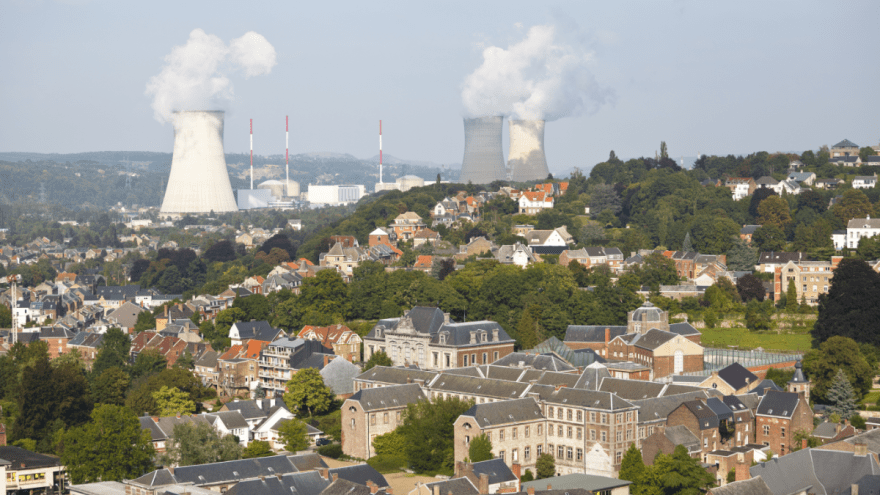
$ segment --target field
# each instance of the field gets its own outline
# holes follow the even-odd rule
[[[761,333],[751,332],[745,328],[716,328],[712,329],[702,329],[702,345],[706,347],[723,348],[734,347],[747,350],[760,347],[768,351],[779,350],[792,351],[801,351],[805,352],[811,348],[811,335],[807,333],[798,333],[778,334],[774,332]]]

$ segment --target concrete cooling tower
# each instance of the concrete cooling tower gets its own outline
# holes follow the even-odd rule
[[[544,150],[544,134],[545,120],[509,120],[510,147],[508,157],[508,168],[510,172],[510,180],[516,182],[524,182],[536,180],[544,180],[549,173]]]
[[[224,111],[180,111],[173,114],[174,138],[173,158],[168,184],[160,212],[171,214],[222,212],[229,212],[238,210],[227,171],[223,145]]]
[[[491,117],[464,118],[465,140],[465,147],[461,173],[459,179],[459,183],[487,184],[496,180],[506,180],[507,176],[502,149],[502,132],[503,116],[489,116]]]

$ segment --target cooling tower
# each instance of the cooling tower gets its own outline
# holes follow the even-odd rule
[[[524,182],[538,180],[544,180],[549,174],[544,149],[544,120],[509,120],[510,144],[508,159],[508,168],[510,172],[510,180],[514,182]]]
[[[173,156],[168,185],[160,211],[164,213],[189,213],[230,212],[238,210],[227,171],[223,145],[224,111],[180,111],[173,114],[174,138]]]
[[[504,162],[502,146],[502,132],[503,116],[491,116],[490,117],[464,118],[465,140],[465,147],[461,173],[459,179],[459,183],[487,184],[496,180],[507,180],[507,175]]]

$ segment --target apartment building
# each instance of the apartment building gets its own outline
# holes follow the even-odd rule
[[[345,454],[356,458],[367,459],[375,455],[373,440],[378,436],[393,431],[402,424],[402,416],[408,404],[416,402],[426,398],[418,384],[404,384],[384,387],[359,390],[342,404],[342,449]]]
[[[818,304],[819,295],[827,293],[830,288],[834,270],[843,258],[842,256],[833,256],[830,261],[790,261],[783,265],[774,267],[774,300],[778,301],[787,291],[790,282],[793,281],[796,289],[798,302],[805,301],[809,304],[814,306]]]

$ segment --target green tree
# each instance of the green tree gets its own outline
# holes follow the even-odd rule
[[[195,362],[191,352],[187,349],[182,356],[181,356],[175,361],[174,366],[176,368],[180,368],[189,370],[193,370],[195,366]]]
[[[543,479],[550,478],[556,475],[555,459],[554,456],[548,453],[544,453],[539,456],[536,462],[536,479]]]
[[[772,317],[772,302],[761,303],[756,300],[750,300],[746,307],[745,319],[747,328],[754,331],[769,330],[773,326]]]
[[[521,349],[534,349],[542,340],[543,333],[538,320],[541,314],[541,308],[536,305],[531,305],[524,310],[517,326],[516,335],[517,343]]]
[[[137,379],[143,377],[151,376],[158,373],[167,368],[167,361],[164,355],[155,349],[147,349],[138,353],[134,363],[131,367],[131,374],[133,379]]]
[[[798,308],[797,293],[796,287],[794,279],[789,279],[788,286],[786,292],[786,304],[785,308],[788,313],[796,312]]]
[[[880,345],[880,332],[876,331],[875,322],[880,321],[880,283],[880,274],[876,273],[865,261],[849,258],[841,260],[835,271],[828,293],[820,295],[817,321],[812,329],[813,347],[818,346],[833,336],[842,336],[851,338],[860,343],[869,343],[876,346]]]
[[[730,249],[727,253],[727,265],[730,270],[735,271],[754,271],[758,258],[758,254],[757,249],[738,236],[733,242]]]
[[[693,239],[693,249],[701,253],[714,254],[722,254],[730,250],[733,244],[733,239],[737,238],[741,228],[740,225],[729,218],[723,216],[704,214],[698,217],[692,225]]]
[[[272,456],[275,454],[270,447],[269,443],[265,441],[253,440],[255,441],[250,442],[243,452],[242,458],[248,459],[251,458],[256,458]]]
[[[714,476],[701,467],[700,460],[689,456],[686,448],[682,445],[677,445],[672,455],[658,454],[650,468],[646,468],[644,475],[634,491],[637,493],[663,495],[703,495],[707,489],[714,486]]]
[[[752,241],[759,250],[763,252],[776,251],[780,251],[784,250],[786,242],[785,232],[777,225],[773,224],[768,224],[756,229],[752,236]]]
[[[123,406],[130,383],[129,375],[115,366],[104,371],[92,384],[92,394],[96,403]]]
[[[765,297],[766,293],[764,286],[761,280],[751,274],[749,274],[742,277],[738,278],[736,286],[740,297],[745,303],[751,300],[763,301]]]
[[[850,422],[854,428],[862,430],[866,430],[866,420],[858,413],[856,413],[850,417]]]
[[[858,410],[856,395],[851,383],[842,369],[839,369],[828,389],[826,395],[826,399],[830,405],[825,414],[836,413],[843,418],[849,418],[856,414]]]
[[[159,416],[165,417],[180,414],[193,414],[196,410],[196,405],[190,398],[189,394],[185,393],[174,387],[163,386],[158,390],[153,392],[152,396],[156,403],[159,412]]]
[[[330,409],[335,396],[331,389],[325,385],[322,377],[316,368],[305,368],[294,373],[286,385],[286,391],[283,395],[283,400],[291,412],[307,410],[310,417],[315,413],[320,414]]]
[[[632,269],[630,272],[637,276],[641,285],[649,286],[653,289],[658,289],[660,285],[673,285],[678,284],[680,280],[678,274],[674,261],[659,253],[652,253],[644,258],[643,264]]]
[[[279,434],[280,438],[284,443],[284,447],[286,451],[293,453],[307,449],[309,445],[307,433],[307,427],[305,423],[296,419],[288,419],[283,422],[279,428]]]
[[[243,454],[243,449],[236,438],[231,435],[223,435],[207,422],[183,422],[175,425],[170,439],[168,439],[166,453],[160,456],[160,462],[166,465],[186,466],[197,465],[241,459]]]
[[[682,246],[682,251],[685,252],[690,252],[694,251],[694,248],[691,240],[690,233],[691,232],[687,232],[683,241]]]
[[[370,369],[376,366],[384,366],[388,367],[393,366],[393,363],[388,355],[382,350],[378,350],[371,355],[364,365],[363,370],[365,372]]]
[[[137,316],[137,320],[134,329],[135,333],[139,333],[143,331],[156,328],[156,320],[153,314],[149,311],[141,311]]]
[[[520,481],[524,483],[525,482],[533,481],[535,479],[531,469],[526,469]]]
[[[215,397],[217,393],[213,389],[203,386],[200,380],[191,371],[179,368],[170,368],[148,378],[142,383],[131,390],[126,399],[126,406],[140,414],[159,415],[159,407],[152,394],[164,386],[177,389],[188,394],[190,400],[196,403]]]
[[[757,222],[764,227],[774,225],[782,231],[790,224],[792,220],[789,206],[787,201],[778,196],[770,196],[760,203],[758,210]]]
[[[341,420],[341,410],[337,409],[331,413],[326,414],[317,418],[317,428],[322,431],[326,437],[330,438],[340,443],[342,439]]]
[[[432,402],[424,401],[408,404],[403,423],[399,428],[407,441],[406,456],[410,463],[412,468],[418,472],[435,472],[439,469],[447,471],[451,470],[453,459],[453,443],[454,437],[453,424],[456,419],[473,405],[473,401],[464,401],[456,397],[446,398],[441,397]]]
[[[811,390],[811,395],[818,403],[828,403],[828,392],[838,371],[842,369],[852,385],[859,400],[870,391],[875,372],[862,354],[858,344],[850,338],[839,336],[835,336],[822,343],[818,349],[813,349],[804,354],[803,365],[803,370],[812,383]]]
[[[243,310],[245,314],[243,320],[247,321],[252,320],[262,321],[270,319],[270,311],[269,302],[267,298],[261,294],[255,294],[245,297],[235,298],[232,308],[238,308]]]
[[[835,217],[839,220],[841,224],[846,225],[848,221],[854,218],[865,218],[873,212],[873,206],[865,193],[858,189],[849,189],[844,192],[841,199],[832,207],[832,211]]]
[[[492,445],[491,441],[485,433],[471,439],[468,452],[468,457],[472,463],[485,461],[486,460],[490,460],[494,458],[492,451]]]
[[[81,426],[72,428],[63,434],[60,446],[61,462],[65,467],[72,483],[77,484],[112,481],[137,478],[153,467],[154,450],[149,431],[142,429],[136,414],[125,407],[104,404],[98,406],[91,412],[91,421]]]
[[[0,305],[0,328],[10,328],[12,324],[12,314],[10,309],[4,305]]]
[[[401,456],[405,452],[406,446],[406,440],[403,434],[397,429],[382,435],[377,436],[372,442],[373,447],[377,455],[386,455]]]
[[[110,328],[104,335],[99,348],[98,353],[92,367],[92,376],[97,377],[105,370],[112,367],[116,367],[120,369],[126,369],[128,361],[131,344],[129,337],[119,328]]]
[[[621,468],[619,474],[619,479],[629,481],[636,483],[640,481],[645,471],[645,466],[641,452],[633,442],[624,455],[621,462]]]
[[[794,373],[794,369],[782,370],[774,368],[769,368],[765,378],[774,382],[778,386],[782,389],[785,390],[789,381],[793,378]]]

